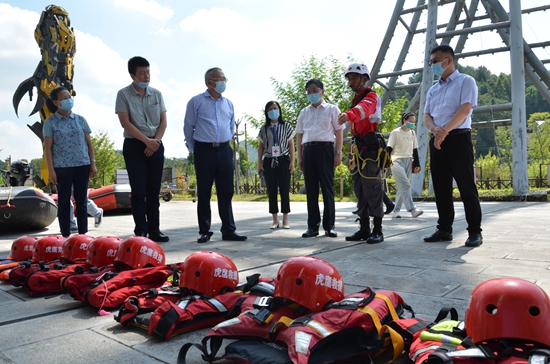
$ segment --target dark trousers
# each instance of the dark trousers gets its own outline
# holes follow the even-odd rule
[[[279,191],[281,198],[281,213],[290,213],[290,201],[289,197],[290,189],[290,169],[289,171],[290,160],[290,156],[282,156],[277,158],[277,163],[275,167],[273,167],[273,158],[264,158],[263,163],[265,181],[267,185],[267,189],[269,201],[269,213],[274,214],[279,212],[277,198],[277,192]]]
[[[210,203],[213,183],[215,182],[218,202],[218,210],[222,225],[220,230],[223,235],[236,231],[236,227],[233,215],[231,200],[232,200],[234,186],[233,179],[233,174],[234,170],[232,150],[228,144],[220,147],[214,147],[205,143],[195,142],[194,159],[197,182],[197,211],[199,226],[199,234],[211,234],[211,208]]]
[[[306,188],[308,216],[308,228],[315,230],[319,229],[321,218],[319,207],[319,185],[321,188],[324,206],[322,225],[324,230],[330,230],[334,229],[335,223],[335,206],[333,184],[334,186],[334,147],[331,145],[309,145],[304,147],[303,154],[303,170]]]
[[[470,132],[447,136],[441,145],[441,149],[437,150],[434,146],[434,138],[430,139],[430,169],[438,213],[438,229],[444,232],[451,232],[455,214],[453,202],[453,177],[457,184],[464,207],[469,234],[481,233],[482,214],[474,172],[474,156],[472,138]]]
[[[160,207],[159,198],[164,162],[164,148],[162,143],[154,154],[147,158],[144,153],[146,147],[144,143],[134,138],[126,138],[123,147],[123,154],[125,161],[131,188],[131,205],[135,226],[134,231],[135,235],[143,235],[149,233],[155,234],[159,232],[160,218],[159,205]]]
[[[71,207],[70,200],[74,188],[74,197],[76,208],[76,215],[79,234],[85,234],[88,230],[87,223],[88,225],[87,203],[89,175],[90,171],[90,165],[75,167],[55,168],[58,182],[57,186],[58,198],[58,219],[62,236],[66,237],[70,236],[70,225],[71,221],[70,212]]]
[[[378,150],[371,149],[367,150],[360,150],[361,159],[368,159],[361,170],[354,174],[352,178],[355,195],[358,201],[357,206],[357,215],[368,222],[369,216],[381,218],[384,216],[383,200],[385,194],[383,188],[381,177],[381,170],[377,163],[373,161],[377,156]],[[357,168],[362,166],[363,162],[356,162]]]

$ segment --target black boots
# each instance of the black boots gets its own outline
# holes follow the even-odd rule
[[[374,217],[373,220],[373,225],[374,225],[372,234],[371,234],[367,240],[367,244],[375,244],[380,243],[384,241],[384,237],[382,231],[382,218],[378,217]]]
[[[345,238],[346,241],[357,241],[366,240],[369,238],[370,234],[370,222],[368,217],[366,218],[357,218],[355,222],[359,221],[360,222],[359,226],[360,230],[356,232],[352,235]]]

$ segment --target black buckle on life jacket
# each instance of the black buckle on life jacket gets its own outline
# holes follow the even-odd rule
[[[255,321],[261,325],[267,325],[273,319],[273,315],[271,311],[267,308],[265,307],[260,309],[255,312],[253,316],[252,316],[254,320]]]

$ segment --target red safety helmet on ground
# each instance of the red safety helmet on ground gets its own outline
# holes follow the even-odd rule
[[[66,240],[64,237],[51,235],[52,236],[45,236],[38,239],[34,245],[32,260],[36,262],[49,262],[53,260],[61,257],[62,251],[62,246]]]
[[[145,237],[137,236],[131,236],[122,241],[117,252],[114,264],[118,264],[123,263],[135,269],[139,268],[159,266],[165,264],[165,255],[163,249],[155,242]]]
[[[113,236],[101,236],[92,240],[88,246],[86,258],[86,263],[99,268],[113,263],[115,259],[119,246],[123,239]]]
[[[465,322],[466,331],[475,343],[496,339],[519,339],[531,341],[550,346],[550,299],[543,289],[532,282],[515,278],[496,278],[481,283],[474,289],[470,297],[469,306],[466,311]]]
[[[6,259],[17,261],[23,261],[27,260],[32,257],[34,249],[34,245],[38,239],[38,238],[31,236],[21,236],[13,241],[11,249],[10,254]]]
[[[63,244],[61,258],[65,259],[73,263],[76,259],[86,259],[87,255],[87,250],[90,243],[94,238],[94,237],[88,235],[82,234],[71,235]]]
[[[224,288],[235,289],[239,279],[237,267],[231,259],[224,255],[216,252],[208,251],[201,251],[193,253],[187,257],[183,264],[180,281],[180,287],[187,288],[209,296],[215,296],[221,293]]]
[[[274,293],[274,297],[279,297],[291,300],[307,308],[312,311],[321,311],[326,304],[330,302],[339,302],[344,296],[344,283],[342,277],[333,265],[321,259],[308,256],[292,257],[285,261],[281,266],[277,274],[277,282]]]

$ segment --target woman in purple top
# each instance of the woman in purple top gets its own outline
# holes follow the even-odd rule
[[[46,158],[49,175],[49,181],[57,186],[58,198],[58,219],[62,236],[67,238],[70,234],[70,207],[71,189],[74,188],[74,195],[79,234],[84,234],[88,231],[87,226],[87,193],[89,178],[97,175],[97,169],[95,165],[94,152],[90,137],[91,129],[83,116],[72,113],[74,102],[68,90],[63,87],[59,87],[51,92],[50,97],[46,102],[49,110],[55,114],[45,120],[43,131]]]

